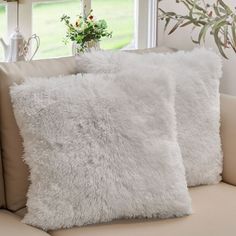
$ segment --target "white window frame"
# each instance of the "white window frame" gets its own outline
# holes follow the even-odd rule
[[[158,0],[135,0],[135,47],[138,48],[149,48],[156,47],[157,45],[157,34],[158,6]]]
[[[158,0],[134,0],[134,9],[135,33],[134,37],[135,37],[134,43],[135,41],[135,48],[149,48],[156,47],[157,45],[157,35],[158,5]],[[92,0],[82,0],[83,7],[84,6],[86,6],[86,13],[88,13],[91,8],[92,2]]]
[[[12,33],[16,25],[17,19],[16,3],[14,2],[8,2],[1,0],[0,0],[0,4],[4,5],[6,6],[7,22],[7,35],[3,35],[5,36],[9,36],[10,34],[11,31]]]
[[[134,0],[135,30],[135,48],[148,48],[157,46],[157,10],[158,0]],[[44,2],[55,1],[53,0],[19,0],[19,26],[22,34],[27,38],[32,35],[32,4],[36,2]],[[8,38],[16,27],[17,23],[17,3],[13,2],[4,3],[7,4],[7,18],[8,26],[7,24],[8,34]],[[92,0],[82,0],[82,6],[86,6],[86,13],[88,13],[91,8]]]
[[[149,7],[148,18],[148,35],[147,33],[148,41],[148,45],[147,43],[148,48],[150,48],[158,46],[158,34],[157,36],[158,28],[158,0],[149,0],[149,4],[148,9]]]

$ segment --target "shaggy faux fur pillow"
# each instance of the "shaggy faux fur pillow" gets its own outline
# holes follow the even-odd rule
[[[51,230],[108,221],[119,218],[152,217],[166,218],[186,215],[191,213],[191,207],[180,150],[177,141],[174,105],[175,81],[165,72],[156,72],[155,76],[138,71],[121,72],[116,75],[80,75],[46,79],[28,79],[21,85],[16,85],[11,88],[11,94],[15,116],[23,138],[25,151],[24,159],[30,168],[30,176],[31,184],[29,188],[27,206],[29,210],[22,222],[39,227],[45,230]]]
[[[175,77],[177,85],[176,100],[175,106],[177,115],[177,124],[178,138],[181,149],[185,167],[187,180],[189,186],[218,183],[221,179],[222,167],[222,161],[221,144],[219,132],[220,120],[219,91],[219,80],[222,74],[222,67],[220,58],[214,52],[204,49],[196,49],[191,52],[186,52],[180,51],[176,53],[161,54],[153,53],[142,55],[135,55],[130,53],[101,51],[88,54],[78,58],[78,64],[80,71],[98,73],[121,71],[131,67],[138,68],[142,68],[147,73],[155,74],[155,70],[166,68],[171,75]]]

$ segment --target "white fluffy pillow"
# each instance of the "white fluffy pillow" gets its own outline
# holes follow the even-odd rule
[[[91,53],[78,58],[78,68],[84,72],[100,73],[121,71],[130,68],[143,68],[144,74],[154,74],[156,70],[161,70],[165,67],[171,75],[175,77],[177,85],[176,100],[175,106],[177,115],[177,124],[178,138],[181,149],[185,167],[187,180],[189,186],[194,186],[204,184],[213,184],[217,183],[221,180],[222,164],[221,142],[219,133],[220,119],[219,92],[219,80],[222,74],[222,67],[220,57],[211,51],[204,49],[196,49],[191,52],[186,52],[180,51],[176,53],[161,54],[153,53],[142,55],[136,55],[124,52],[113,52],[103,51]]]
[[[119,218],[152,217],[166,218],[186,215],[191,213],[191,207],[180,150],[177,141],[174,105],[175,81],[165,72],[157,72],[153,75],[142,75],[142,71],[131,71],[112,75],[80,75],[46,79],[39,78],[26,80],[22,85],[16,85],[11,88],[11,94],[15,116],[23,138],[25,152],[24,159],[30,168],[30,176],[31,184],[29,188],[27,206],[29,211],[22,222],[39,227],[45,230],[51,230],[108,221]]]

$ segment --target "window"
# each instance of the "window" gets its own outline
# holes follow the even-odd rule
[[[71,55],[71,44],[66,45],[62,42],[65,34],[65,26],[60,22],[60,18],[63,14],[67,14],[73,18],[81,12],[80,0],[65,0],[63,1],[54,1],[43,3],[33,3],[32,11],[33,33],[35,33],[41,38],[41,45],[36,57],[37,58],[43,58],[65,56]],[[92,8],[96,17],[99,19],[106,19],[109,25],[110,30],[113,31],[113,35],[112,39],[104,39],[101,43],[101,48],[108,49],[119,49],[132,44],[134,33],[134,7],[133,0],[112,0],[108,1],[104,0],[92,0]]]
[[[6,7],[0,0],[0,37],[4,38],[5,39],[6,39],[7,33],[7,22],[6,11]],[[1,62],[4,58],[4,53],[2,45],[0,45],[0,60]]]
[[[102,0],[93,0],[91,7],[94,11],[94,13],[97,18],[104,19],[108,22],[109,28],[113,33],[112,39],[106,39],[102,40],[101,44],[101,48],[106,49],[120,49],[126,47],[134,47],[133,43],[134,35],[134,0],[108,0],[110,1]]]
[[[63,14],[67,14],[73,18],[80,13],[80,1],[76,0],[65,0],[63,1],[54,1],[43,3],[34,3],[32,8],[33,32],[37,34],[40,38],[41,44],[38,52],[35,58],[45,58],[54,57],[67,56],[71,55],[72,50],[71,49],[71,44],[66,45],[62,42],[65,35],[66,29],[60,21],[60,19]]]
[[[3,5],[3,0],[0,0],[0,35],[10,35],[15,28],[18,22],[21,32],[27,39],[34,33],[40,36],[41,42],[40,48],[35,58],[37,59],[42,58],[58,57],[71,55],[71,45],[64,45],[63,40],[65,33],[65,27],[60,21],[60,17],[64,14],[69,14],[72,18],[81,13],[86,5],[86,12],[91,8],[94,10],[94,15],[98,18],[104,18],[108,23],[110,30],[113,31],[113,39],[103,39],[100,46],[104,49],[138,48],[152,47],[156,45],[156,28],[155,24],[156,18],[157,0],[71,0],[21,0],[19,6],[19,11],[17,11],[16,2],[8,2]],[[0,58],[3,59],[3,53],[1,45]]]

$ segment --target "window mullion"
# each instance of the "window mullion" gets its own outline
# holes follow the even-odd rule
[[[158,0],[145,0],[147,1],[139,0],[135,0],[135,47],[138,48],[148,48],[157,46],[157,10]]]
[[[91,0],[81,0],[83,14],[87,14],[86,15],[90,12],[91,8]]]
[[[21,33],[25,36],[23,37],[29,38],[32,34],[32,0],[21,0],[19,6],[19,26]]]
[[[156,47],[157,45],[157,29],[158,11],[158,0],[149,0],[149,5],[148,22],[148,48]]]
[[[147,39],[148,31],[148,10],[149,12],[148,5],[148,1],[139,0],[135,0],[135,48],[146,48],[148,44],[148,37]]]
[[[7,35],[9,39],[11,37],[9,36],[13,33],[17,26],[17,3],[15,2],[8,2],[6,6],[7,6]]]

